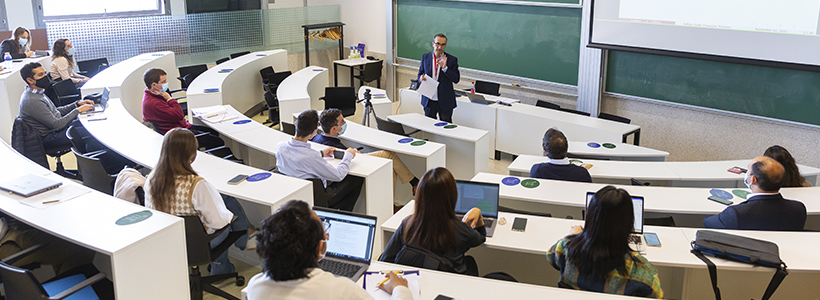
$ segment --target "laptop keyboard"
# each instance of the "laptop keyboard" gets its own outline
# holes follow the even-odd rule
[[[494,224],[495,219],[485,219],[484,221],[486,229],[487,228],[492,228]]]
[[[629,238],[629,242],[635,244],[642,244],[642,240],[640,235],[630,235]]]
[[[356,265],[335,260],[324,259],[318,262],[318,267],[323,270],[334,274],[334,275],[352,278],[357,272],[360,268],[360,265]]]

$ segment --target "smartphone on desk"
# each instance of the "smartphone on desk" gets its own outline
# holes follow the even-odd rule
[[[240,174],[229,180],[228,183],[230,185],[237,185],[248,178],[248,175]]]
[[[661,244],[657,234],[653,233],[646,232],[643,234],[647,245],[653,247],[661,247]]]
[[[345,151],[339,150],[334,150],[333,154],[335,159],[342,159],[344,157]]]
[[[733,204],[733,202],[729,200],[715,196],[709,196],[708,199],[725,205],[729,205]]]
[[[513,222],[512,229],[513,231],[524,232],[526,228],[527,220],[526,218],[522,218],[516,217]]]

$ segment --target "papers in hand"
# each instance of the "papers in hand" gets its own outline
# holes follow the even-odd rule
[[[376,300],[391,300],[391,294],[379,288],[378,284],[385,280],[385,276],[380,272],[371,272],[369,271],[364,273],[363,284],[366,291]],[[405,271],[400,276],[408,281],[408,287],[412,295],[414,300],[421,300],[420,293],[420,276],[419,271]]]
[[[420,81],[420,85],[417,91],[418,92],[424,96],[429,97],[427,98],[432,98],[437,89],[439,82],[436,81],[429,77],[426,77],[426,80],[424,80]]]
[[[232,120],[240,117],[240,116],[230,112],[226,106],[218,105],[214,106],[192,109],[194,117],[206,122],[213,123],[219,123],[225,121]]]

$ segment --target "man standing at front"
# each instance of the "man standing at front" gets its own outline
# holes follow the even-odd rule
[[[446,36],[442,33],[435,35],[432,45],[433,51],[422,56],[418,74],[418,81],[434,80],[438,82],[437,90],[430,98],[422,96],[421,103],[424,108],[425,116],[432,118],[438,118],[443,121],[452,122],[452,117],[453,109],[457,106],[453,86],[460,81],[460,74],[458,68],[458,59],[454,56],[448,54],[444,52],[448,41]]]

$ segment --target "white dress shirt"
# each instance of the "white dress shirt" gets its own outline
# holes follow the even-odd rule
[[[248,300],[273,300],[277,299],[300,300],[314,300],[318,299],[327,300],[333,299],[346,300],[370,300],[374,298],[359,285],[345,277],[337,277],[316,267],[310,273],[308,278],[277,282],[262,273],[257,274],[249,281],[246,289]],[[391,299],[396,300],[409,300],[413,299],[411,292],[407,287],[397,286],[393,291]]]
[[[200,213],[200,220],[206,228],[207,233],[211,234],[229,224],[233,218],[233,214],[227,209],[219,192],[210,184],[204,180],[200,180],[195,186],[191,200],[195,210]],[[144,188],[145,194],[145,207],[152,209],[156,209],[153,205],[150,193],[150,183],[151,173],[146,179]]]

